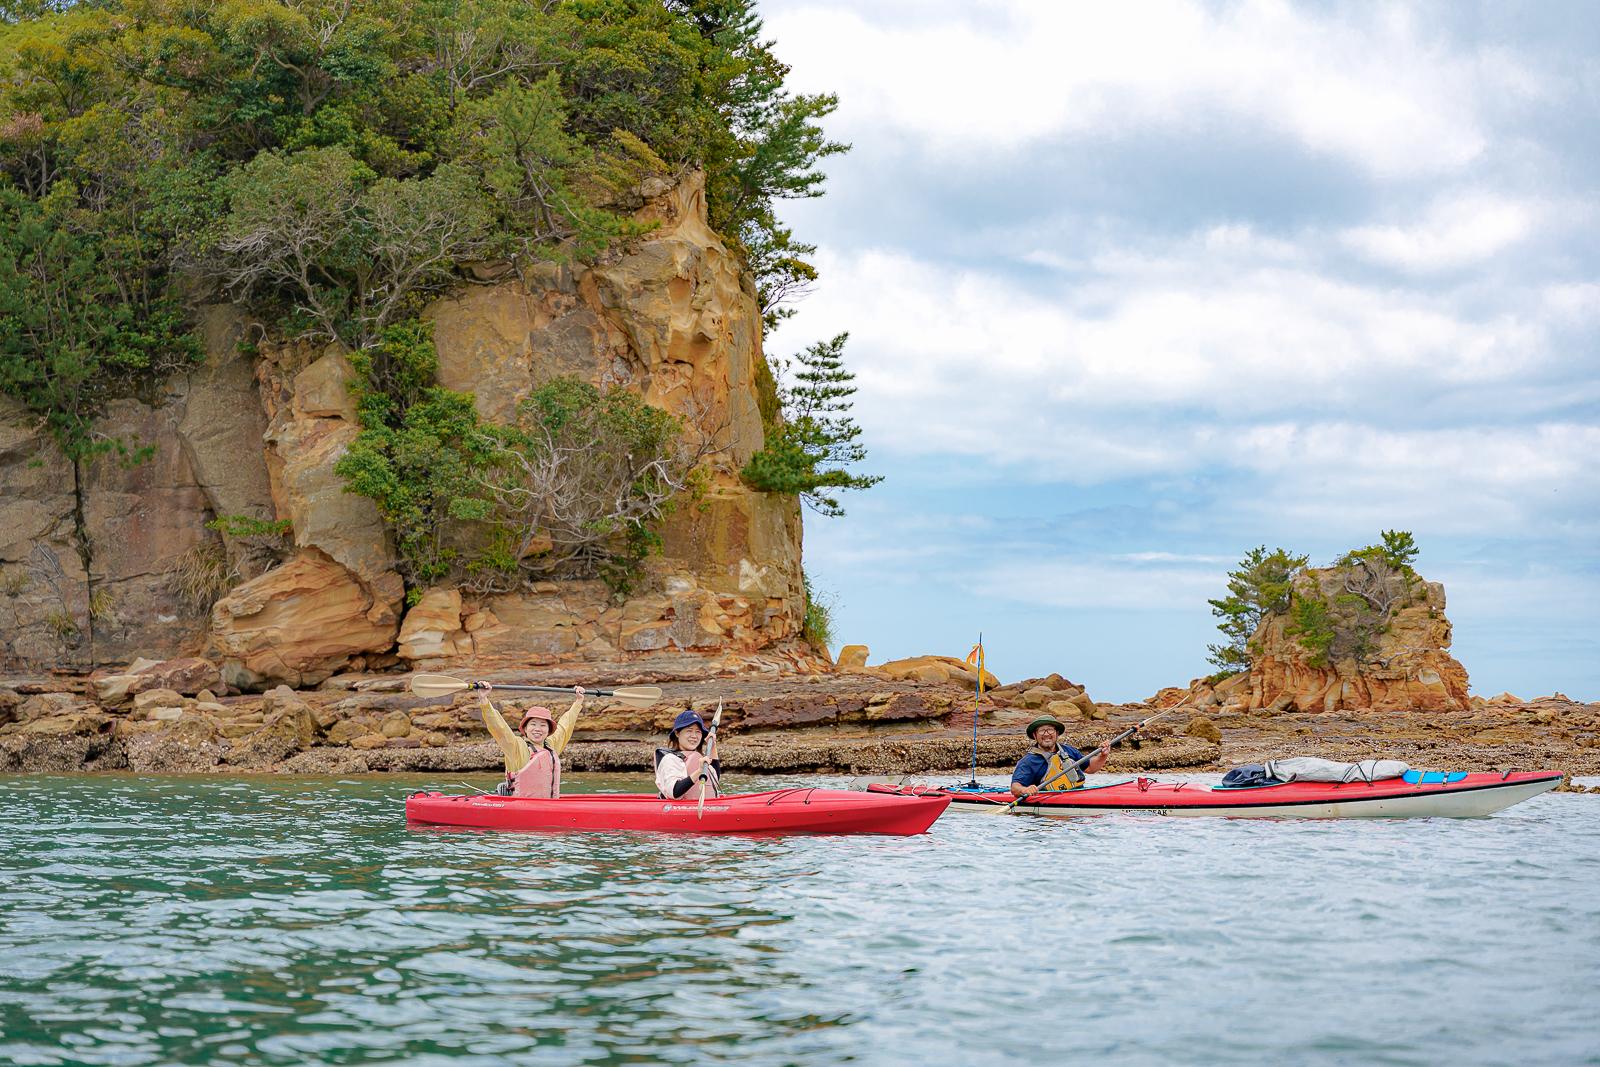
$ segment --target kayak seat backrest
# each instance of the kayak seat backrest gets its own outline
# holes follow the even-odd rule
[[[1467,776],[1467,772],[1450,772],[1409,770],[1403,773],[1402,778],[1407,784],[1449,784],[1464,780]]]
[[[1270,778],[1254,780],[1232,783],[1223,782],[1213,787],[1214,791],[1226,790],[1233,791],[1258,789],[1290,784],[1281,780]]]

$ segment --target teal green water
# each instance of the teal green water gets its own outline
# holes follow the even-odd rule
[[[0,1062],[11,1064],[583,1063],[988,1064],[1094,1059],[1101,1063],[1600,1063],[1600,798],[1549,794],[1488,819],[1321,822],[1194,820],[1115,815],[1078,821],[949,814],[921,838],[687,838],[618,834],[562,835],[407,829],[401,806],[409,788],[449,788],[440,777],[305,781],[111,777],[0,777]],[[570,789],[617,788],[622,781],[573,776]]]

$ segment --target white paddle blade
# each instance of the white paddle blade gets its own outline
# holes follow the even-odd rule
[[[620,702],[631,708],[642,708],[647,707],[659,701],[662,695],[661,687],[651,686],[636,686],[620,688],[613,690],[609,699]]]
[[[432,697],[449,695],[470,688],[469,683],[447,675],[421,673],[413,675],[410,680],[410,690],[419,696]]]

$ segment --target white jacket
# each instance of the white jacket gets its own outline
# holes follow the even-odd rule
[[[699,783],[691,783],[685,793],[674,795],[681,782],[688,778],[687,762],[681,753],[666,749],[656,749],[656,782],[659,795],[665,799],[684,799],[699,800]],[[720,760],[715,760],[710,763],[708,771],[707,797],[719,796],[719,780]]]

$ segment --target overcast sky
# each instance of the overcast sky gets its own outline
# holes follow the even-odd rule
[[[1207,672],[1204,645],[1217,639],[1206,598],[1222,595],[1225,571],[1252,545],[1285,546],[1322,563],[1395,527],[1416,533],[1421,573],[1446,585],[1459,656],[1479,693],[1600,695],[1600,32],[1593,4],[1238,4],[767,0],[762,9],[795,88],[841,95],[829,133],[855,147],[828,164],[828,195],[786,211],[801,237],[818,243],[822,281],[768,344],[780,354],[846,329],[860,389],[856,411],[883,485],[849,501],[845,519],[807,518],[807,569],[834,599],[838,639],[870,644],[874,659],[930,652],[964,655],[979,631],[1002,679],[1060,671],[1103,700],[1135,699]]]

